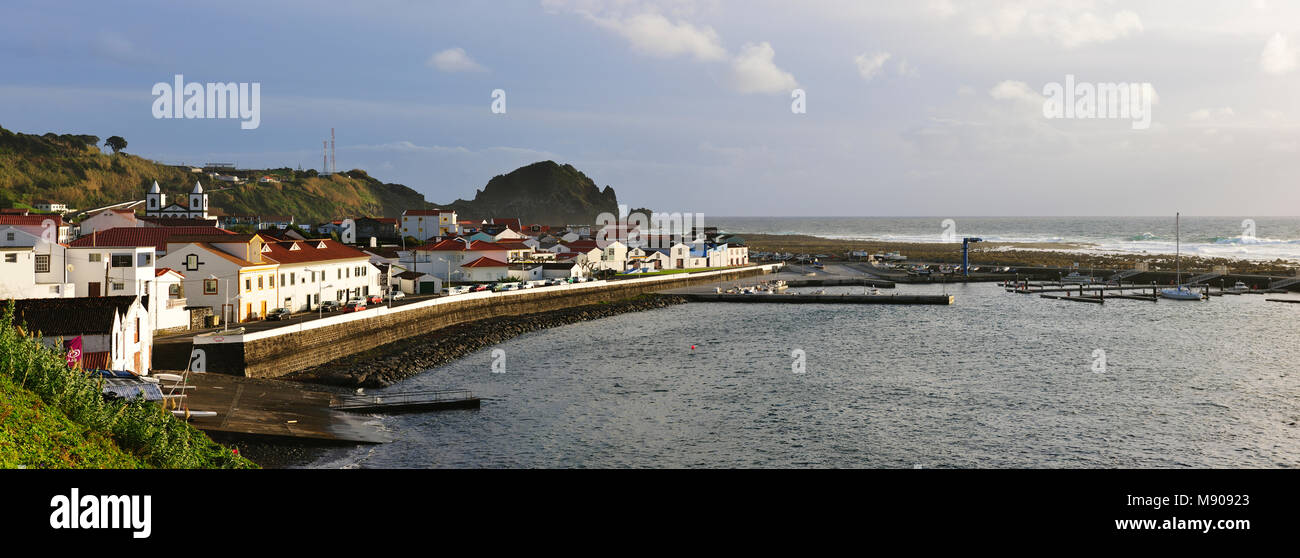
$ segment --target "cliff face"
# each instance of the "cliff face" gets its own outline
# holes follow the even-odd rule
[[[473,200],[460,199],[446,206],[457,211],[462,218],[473,220],[492,218],[519,218],[524,224],[587,224],[595,222],[597,215],[603,212],[617,214],[618,201],[613,187],[599,188],[590,178],[569,164],[561,165],[551,161],[544,161],[522,167],[507,174],[493,177],[482,190],[478,190]]]

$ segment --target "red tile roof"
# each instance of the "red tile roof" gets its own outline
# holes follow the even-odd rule
[[[61,216],[52,214],[48,215],[39,214],[35,215],[24,215],[0,214],[0,225],[23,226],[40,226],[45,219],[52,219],[58,227],[64,224]]]
[[[438,251],[502,251],[512,249],[497,243],[477,240],[471,242],[467,247],[465,242],[454,238],[450,238],[434,244],[427,244],[414,249],[421,252]]]
[[[473,261],[462,265],[463,268],[475,268],[498,267],[507,267],[509,264],[487,257],[481,257]]]
[[[159,277],[168,273],[175,273],[180,276],[184,278],[184,274],[171,268],[165,267],[156,269],[155,274],[156,277]]]
[[[406,210],[403,212],[403,216],[437,216],[441,213],[446,212],[446,210],[434,209],[429,209],[427,210]]]
[[[223,236],[235,235],[235,233],[224,229],[212,227],[117,227],[79,237],[68,244],[72,247],[131,247],[152,246],[161,251],[165,251],[168,241],[174,237],[186,236],[191,237],[200,236],[209,238]]]
[[[330,239],[322,240],[286,241],[266,242],[269,251],[263,253],[263,256],[281,264],[292,264],[351,259],[369,259],[369,255],[362,251],[345,245]],[[297,251],[291,248],[297,244]],[[325,247],[319,249],[320,244]]]

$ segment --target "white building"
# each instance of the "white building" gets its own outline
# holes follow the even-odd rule
[[[40,335],[41,343],[61,349],[77,337],[81,337],[82,351],[82,368],[95,369],[129,370],[145,376],[150,370],[153,337],[149,316],[138,296],[112,296],[114,297],[82,298],[29,299],[15,301],[15,324],[24,326],[29,332]]]
[[[410,236],[422,241],[437,237],[445,237],[460,234],[460,230],[457,219],[457,215],[454,211],[443,209],[433,209],[429,210],[407,210],[403,212],[400,223],[400,232],[403,237]]]
[[[150,316],[152,328],[155,333],[162,331],[167,332],[189,329],[191,314],[186,308],[188,303],[184,291],[184,275],[177,271],[169,268],[160,268],[155,271],[155,282],[150,288],[150,295],[144,301],[147,306],[146,310]]]
[[[208,197],[200,183],[196,182],[188,196],[188,205],[184,206],[174,203],[167,205],[166,200],[166,195],[162,193],[156,180],[146,195],[145,213],[147,217],[200,219],[213,220],[217,218],[209,215],[209,202]]]

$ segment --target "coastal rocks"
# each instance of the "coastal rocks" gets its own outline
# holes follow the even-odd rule
[[[686,302],[683,297],[667,295],[653,295],[633,299],[517,316],[495,317],[452,326],[367,351],[289,375],[285,379],[344,387],[384,387],[424,371],[444,365],[479,350],[505,341],[524,333],[632,312],[662,308]]]

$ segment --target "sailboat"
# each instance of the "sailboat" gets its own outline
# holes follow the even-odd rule
[[[1203,299],[1203,294],[1194,291],[1186,285],[1181,284],[1181,270],[1180,253],[1181,249],[1180,240],[1180,214],[1176,213],[1176,286],[1173,288],[1161,290],[1161,296],[1165,298],[1176,300],[1194,300],[1199,301]]]

